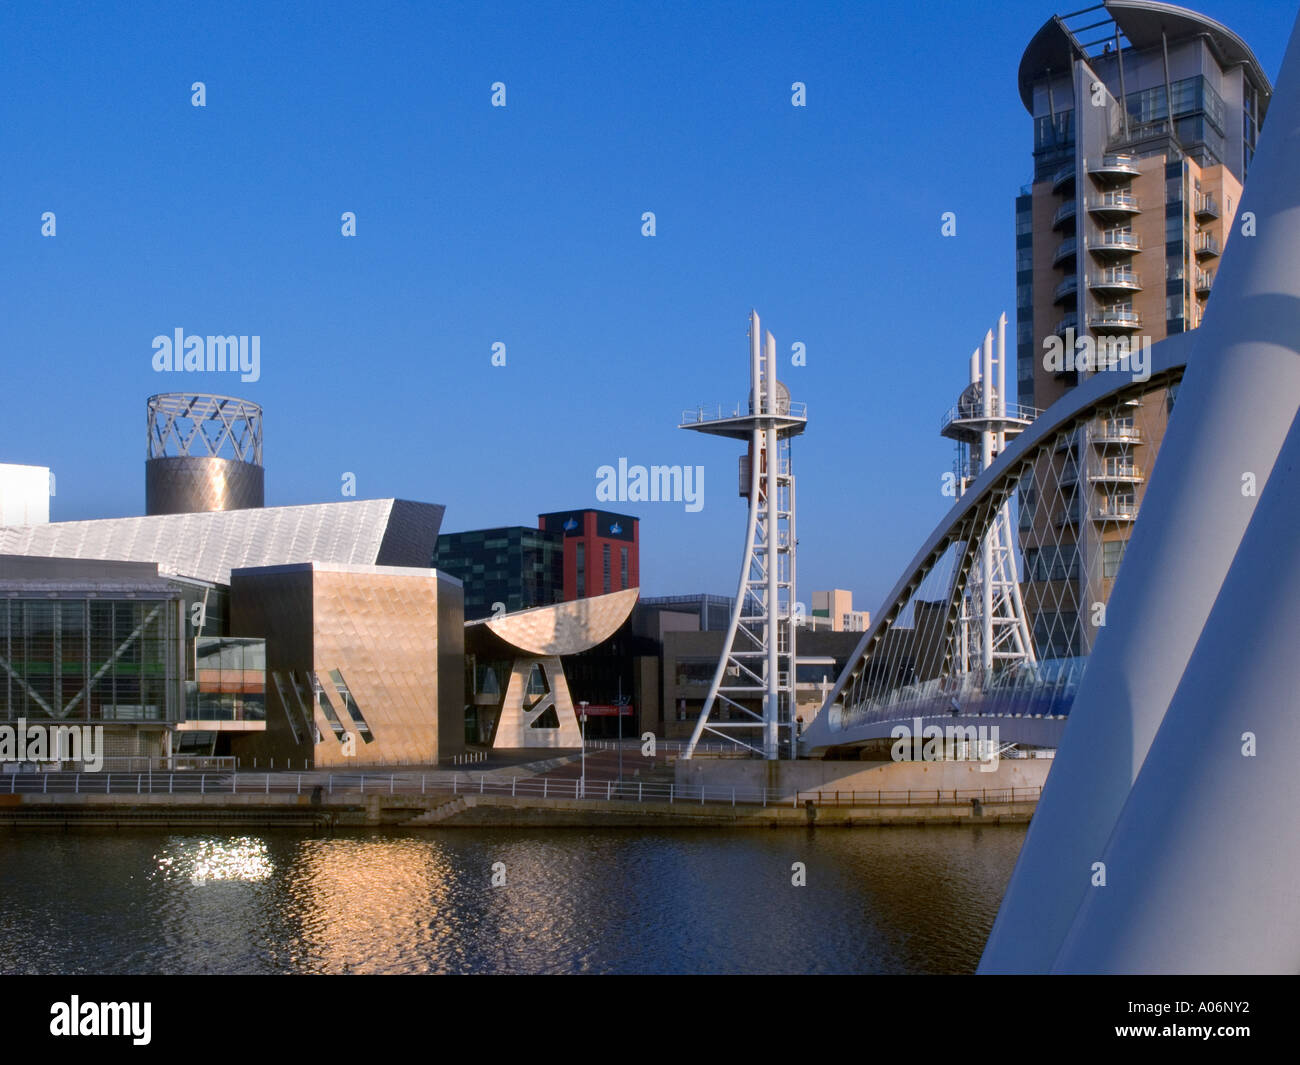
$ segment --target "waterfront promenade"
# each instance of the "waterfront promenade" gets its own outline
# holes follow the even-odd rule
[[[1007,786],[992,778],[985,787],[844,789],[825,786],[809,790],[676,782],[672,768],[624,749],[620,779],[618,751],[607,749],[587,752],[585,780],[580,755],[568,751],[540,761],[495,765],[489,761],[463,768],[403,767],[363,769],[346,773],[315,771],[20,773],[0,776],[0,827],[72,825],[300,823],[325,826],[374,825],[428,826],[649,825],[804,826],[1026,822],[1032,813],[1040,788]]]

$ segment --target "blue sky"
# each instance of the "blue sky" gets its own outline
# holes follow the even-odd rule
[[[676,429],[683,408],[739,400],[747,385],[747,311],[756,306],[786,358],[785,382],[809,410],[808,433],[796,442],[800,591],[847,586],[872,611],[945,508],[939,482],[953,456],[937,425],[963,384],[967,357],[1002,310],[1014,313],[1013,196],[1030,175],[1031,126],[1015,90],[1021,49],[1060,5],[1020,0],[1001,4],[166,4],[12,4],[0,11],[0,259],[1,461],[52,466],[56,474],[55,521],[142,513],[146,396],[189,389],[241,394],[264,405],[268,504],[339,500],[343,473],[355,473],[359,497],[398,496],[447,504],[445,530],[534,523],[537,513],[595,504],[596,468],[616,462],[703,465],[706,506],[692,514],[680,502],[611,506],[641,516],[644,593],[732,592],[744,529],[734,443]],[[175,330],[261,336],[261,380],[153,372],[151,338]],[[1295,4],[1205,2],[1193,5],[1236,30],[1274,78],[1295,13]],[[940,236],[942,212],[957,212],[957,237]],[[792,82],[807,83],[807,108],[791,107]],[[40,236],[42,212],[57,213],[57,237]],[[340,236],[342,212],[357,213],[357,237]],[[207,107],[190,106],[192,82],[206,83]],[[793,342],[806,344],[807,366],[788,366]],[[495,81],[506,83],[507,107],[489,105]],[[642,212],[656,213],[656,236],[641,236]],[[491,366],[493,343],[506,344],[506,367]]]

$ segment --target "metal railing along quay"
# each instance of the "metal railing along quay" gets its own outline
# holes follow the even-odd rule
[[[535,777],[506,777],[454,773],[396,774],[274,773],[175,773],[161,774],[83,773],[71,774],[49,772],[37,774],[12,774],[0,794],[22,795],[219,796],[232,795],[361,795],[482,795],[615,802],[717,804],[797,807],[810,801],[817,805],[860,806],[914,806],[986,804],[1037,801],[1041,788],[922,789],[859,791],[825,789],[791,792],[783,789],[716,785],[688,785],[630,780]]]

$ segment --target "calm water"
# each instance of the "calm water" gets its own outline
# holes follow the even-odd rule
[[[448,830],[408,835],[362,831],[324,839],[281,829],[240,834],[157,831],[0,831],[0,973],[627,973],[631,972],[956,973],[973,971],[1025,834],[1023,826],[928,828],[636,832],[625,830]],[[807,887],[791,886],[792,862],[806,865]],[[505,863],[505,886],[491,886],[496,862]]]

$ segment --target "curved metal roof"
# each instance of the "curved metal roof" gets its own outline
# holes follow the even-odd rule
[[[489,632],[515,651],[536,655],[566,655],[586,650],[609,638],[629,616],[639,596],[639,588],[632,588],[599,596],[539,607],[465,623],[467,651],[492,641],[483,639]]]
[[[269,508],[76,521],[0,528],[0,554],[65,558],[156,562],[161,573],[176,574],[229,585],[231,569],[314,561],[366,565],[429,566],[444,511],[444,506],[389,498]]]
[[[1265,110],[1273,87],[1249,46],[1235,33],[1215,20],[1189,9],[1153,0],[1106,0],[1102,6],[1133,47],[1140,50],[1161,45],[1162,30],[1172,39],[1205,34],[1218,60],[1225,66],[1244,64],[1251,79],[1264,96],[1261,110]],[[1036,33],[1022,55],[1018,76],[1020,95],[1025,108],[1033,114],[1032,85],[1050,72],[1065,72],[1074,57],[1088,58],[1081,44],[1059,16],[1053,16]]]

